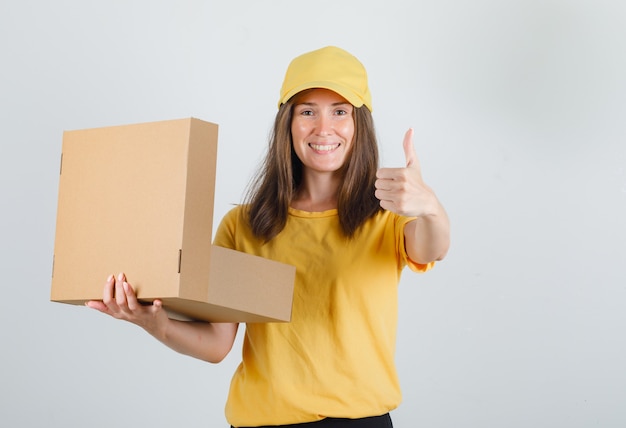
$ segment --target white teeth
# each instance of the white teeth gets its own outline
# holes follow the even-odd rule
[[[311,144],[313,143],[309,144],[310,147],[317,151],[330,151],[337,148],[339,145],[340,144],[324,145]]]

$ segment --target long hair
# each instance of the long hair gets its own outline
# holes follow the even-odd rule
[[[267,242],[281,232],[286,223],[290,204],[301,182],[303,166],[296,154],[292,144],[291,126],[294,102],[290,99],[279,108],[270,137],[267,154],[256,176],[251,183],[246,194],[245,201],[248,206],[248,216],[250,225],[255,236]],[[342,178],[337,197],[338,205],[338,213],[341,229],[346,237],[352,237],[363,223],[382,209],[374,194],[375,188],[376,172],[378,168],[378,148],[372,114],[366,106],[354,109],[355,132],[351,151],[341,170]]]

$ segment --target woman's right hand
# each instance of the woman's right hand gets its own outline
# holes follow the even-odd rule
[[[180,321],[170,319],[162,305],[162,301],[156,298],[151,305],[144,305],[139,302],[132,286],[128,283],[124,274],[120,273],[117,277],[110,275],[105,284],[102,301],[86,301],[86,306],[97,310],[110,316],[136,324],[167,346],[176,351],[208,362],[215,363],[222,361],[231,350],[238,330],[238,323],[213,323],[201,321]]]
[[[102,301],[87,301],[85,305],[115,318],[127,321],[137,325],[143,328],[155,337],[159,337],[159,331],[164,329],[166,324],[169,320],[167,313],[163,308],[161,300],[156,300],[150,305],[145,305],[139,302],[132,286],[128,283],[124,273],[119,273],[117,277],[110,275],[107,279],[104,288]]]

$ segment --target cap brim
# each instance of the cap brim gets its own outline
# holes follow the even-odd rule
[[[346,87],[333,82],[321,81],[316,81],[314,82],[308,82],[305,84],[297,86],[286,93],[280,101],[279,106],[285,103],[295,95],[307,89],[320,88],[331,90],[344,98],[355,107],[360,107],[364,105],[364,101],[356,94]]]

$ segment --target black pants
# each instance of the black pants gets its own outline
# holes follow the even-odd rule
[[[389,413],[379,416],[354,419],[332,418],[326,418],[319,421],[299,424],[285,425],[281,425],[278,427],[287,428],[342,428],[346,427],[353,428],[393,428],[392,422]],[[263,427],[256,427],[259,428],[272,428],[272,426],[265,426]]]

